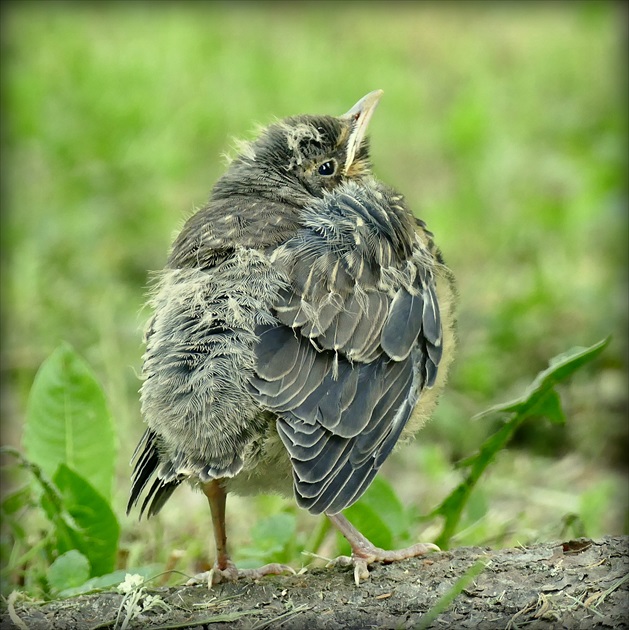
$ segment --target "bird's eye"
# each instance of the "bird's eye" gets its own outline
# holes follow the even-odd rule
[[[334,174],[336,166],[335,162],[332,160],[322,163],[318,168],[318,173],[323,176],[329,176]]]

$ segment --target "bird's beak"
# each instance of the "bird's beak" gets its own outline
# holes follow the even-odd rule
[[[349,137],[347,143],[347,155],[344,167],[344,172],[347,172],[353,161],[356,153],[366,133],[368,125],[372,115],[376,108],[383,93],[383,90],[376,90],[368,94],[359,100],[348,112],[341,116],[342,119],[350,120],[352,125]]]

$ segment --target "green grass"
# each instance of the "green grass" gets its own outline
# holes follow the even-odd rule
[[[575,345],[589,345],[611,333],[614,339],[600,361],[579,374],[563,391],[568,419],[566,428],[540,424],[523,432],[476,495],[460,543],[512,544],[561,535],[565,515],[580,514],[590,535],[619,532],[626,526],[626,482],[623,468],[627,444],[626,104],[620,6],[610,3],[322,3],[244,4],[69,4],[18,2],[3,8],[3,296],[2,391],[3,443],[19,445],[27,395],[39,364],[64,339],[85,357],[104,384],[121,443],[114,504],[123,525],[123,543],[134,564],[165,560],[171,547],[187,550],[178,567],[190,571],[207,552],[209,519],[203,497],[181,489],[159,520],[144,526],[121,515],[129,484],[128,460],[142,429],[137,396],[147,272],[163,267],[172,237],[189,213],[204,203],[235,137],[249,136],[257,123],[296,113],[342,113],[367,92],[381,87],[385,93],[371,127],[373,161],[377,175],[404,193],[417,214],[428,222],[459,282],[459,350],[448,390],[431,424],[384,468],[403,501],[425,514],[459,481],[451,461],[470,453],[490,430],[489,421],[469,421],[476,412],[517,395],[552,356]],[[293,508],[291,502],[270,498],[230,500],[232,542],[245,546],[254,519]],[[306,540],[316,521],[300,512],[297,535]]]

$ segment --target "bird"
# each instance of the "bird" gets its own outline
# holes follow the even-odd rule
[[[361,497],[395,446],[411,439],[431,415],[445,383],[455,346],[455,280],[425,223],[411,212],[403,195],[376,178],[371,165],[368,125],[384,91],[368,93],[343,115],[297,115],[270,122],[253,140],[242,142],[211,190],[209,202],[189,218],[173,242],[165,268],[155,276],[149,303],[152,311],[145,329],[140,402],[146,429],[135,450],[128,513],[139,504],[140,517],[156,515],[179,485],[186,481],[202,490],[210,504],[216,553],[212,570],[199,577],[211,586],[217,582],[295,571],[287,565],[271,564],[255,569],[237,569],[228,550],[225,518],[227,493],[245,496],[271,492],[294,498],[298,506],[314,514],[325,514],[349,542],[353,554],[336,559],[338,565],[353,566],[356,584],[369,578],[369,566],[426,554],[437,546],[422,542],[402,550],[383,550],[370,543],[341,512]]]

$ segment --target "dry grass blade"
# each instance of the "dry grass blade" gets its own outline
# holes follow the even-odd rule
[[[252,627],[251,630],[264,630],[279,622],[281,624],[300,613],[310,609],[312,607],[305,604],[302,604],[296,608],[281,614],[271,620],[259,623]]]

